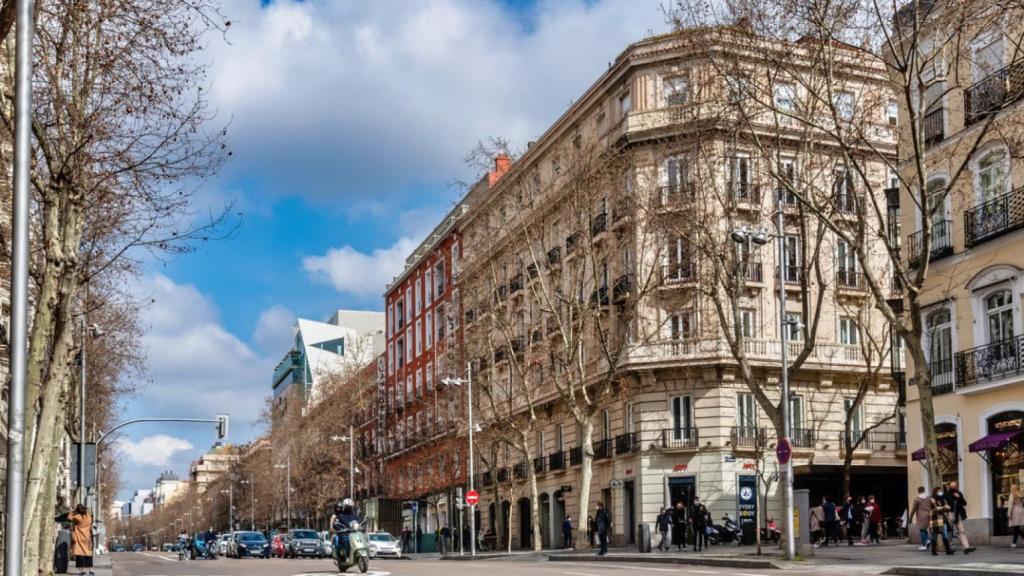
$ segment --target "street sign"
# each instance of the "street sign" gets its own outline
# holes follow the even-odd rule
[[[479,502],[480,498],[478,492],[474,490],[467,491],[465,499],[467,504],[471,506],[475,506]]]
[[[609,483],[609,488],[614,489],[621,489],[623,484],[621,480],[617,479],[612,479]]]
[[[791,455],[791,447],[787,438],[780,440],[776,449],[776,454],[780,464],[786,464],[789,462]]]

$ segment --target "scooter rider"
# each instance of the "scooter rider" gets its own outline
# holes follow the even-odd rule
[[[349,553],[349,537],[350,527],[352,522],[361,523],[361,520],[354,510],[354,502],[349,498],[345,498],[341,503],[335,503],[334,512],[330,520],[330,525],[336,553],[340,549],[339,545],[344,547],[343,551],[346,558]]]

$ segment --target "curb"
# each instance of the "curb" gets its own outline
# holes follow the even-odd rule
[[[1024,566],[1020,565],[1012,566],[1020,571],[1009,572],[1006,565],[994,565],[990,567],[980,566],[966,566],[962,567],[948,566],[935,566],[931,567],[917,566],[896,566],[887,570],[882,574],[902,576],[992,576],[997,574],[1001,576],[1012,574],[1024,574]]]
[[[713,567],[725,567],[755,569],[782,569],[779,565],[774,562],[767,560],[714,557],[677,557],[624,555],[589,556],[579,555],[550,555],[547,560],[555,562],[619,562],[706,566]],[[931,576],[929,575],[909,574],[904,576]]]

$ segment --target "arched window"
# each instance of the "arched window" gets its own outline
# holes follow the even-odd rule
[[[979,159],[977,166],[977,181],[979,201],[983,203],[994,199],[1006,192],[1006,175],[1008,174],[1005,150],[999,149],[988,152]]]
[[[985,300],[985,311],[987,319],[989,344],[1013,338],[1013,309],[1012,292],[1008,290],[1002,290],[988,296]]]
[[[952,359],[953,355],[952,344],[952,329],[951,314],[949,309],[944,308],[934,311],[926,317],[926,331],[928,338],[929,361],[934,378],[939,374],[945,374],[952,371]]]

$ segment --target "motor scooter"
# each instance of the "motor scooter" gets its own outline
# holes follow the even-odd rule
[[[735,541],[738,546],[742,543],[742,531],[739,525],[727,514],[722,517],[723,524],[720,528],[731,535],[727,541]]]
[[[358,566],[360,573],[368,572],[369,548],[363,525],[354,521],[348,527],[339,522],[336,522],[333,527],[335,532],[332,542],[335,562],[340,572],[344,572],[353,566]],[[341,534],[346,534],[348,539],[347,553],[341,539]]]

